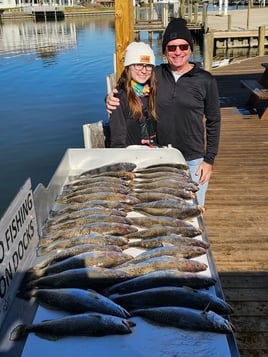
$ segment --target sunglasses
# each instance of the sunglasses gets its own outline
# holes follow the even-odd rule
[[[178,45],[167,45],[166,47],[168,52],[175,52],[177,48],[177,47],[182,51],[187,51],[189,49],[190,45],[188,44],[182,44]]]

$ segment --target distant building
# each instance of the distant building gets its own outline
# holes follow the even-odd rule
[[[35,6],[42,6],[40,5],[47,6],[58,6],[62,7],[67,6],[74,6],[74,1],[72,0],[0,0],[0,9],[15,8],[23,8]]]
[[[95,0],[90,2],[93,3],[99,4],[103,6],[112,7],[114,6],[114,0]]]

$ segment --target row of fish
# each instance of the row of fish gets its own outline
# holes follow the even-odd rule
[[[232,313],[232,308],[223,300],[208,292],[201,291],[217,284],[215,279],[199,273],[208,269],[207,265],[194,258],[207,254],[209,243],[197,237],[203,232],[190,221],[202,213],[201,208],[192,201],[198,188],[197,184],[191,180],[186,165],[165,164],[139,169],[133,163],[119,163],[112,166],[105,166],[84,172],[77,176],[70,178],[70,182],[65,185],[57,200],[63,207],[51,212],[38,248],[39,262],[28,270],[21,287],[20,296],[27,299],[34,298],[41,304],[54,309],[59,309],[71,314],[62,318],[25,326],[20,324],[10,335],[13,340],[23,338],[32,332],[49,339],[80,335],[95,336],[130,333],[136,324],[132,319],[137,316],[165,325],[188,329],[228,333],[233,332],[233,326],[224,316]],[[133,248],[138,250],[138,254],[129,253]]]
[[[110,334],[123,334],[132,333],[132,328],[137,324],[129,317],[142,317],[161,324],[185,329],[223,333],[230,333],[234,330],[230,322],[218,313],[232,313],[231,307],[222,300],[209,294],[183,287],[167,287],[147,289],[123,295],[117,294],[106,297],[92,290],[86,290],[74,288],[58,289],[39,289],[28,292],[29,297],[35,297],[39,303],[50,307],[69,312],[72,314],[55,320],[48,320],[29,325],[19,325],[12,332],[10,338],[14,340],[25,338],[29,333],[33,332],[46,339],[55,340],[68,336],[102,336]],[[130,313],[117,302],[129,307]],[[206,310],[209,305],[210,311]]]

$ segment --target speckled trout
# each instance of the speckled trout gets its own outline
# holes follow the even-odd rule
[[[29,333],[34,333],[43,338],[50,340],[56,340],[68,336],[100,336],[116,334],[127,334],[132,332],[131,329],[135,324],[135,323],[120,317],[97,313],[83,313],[85,314],[80,314],[68,316],[53,320],[45,320],[39,323],[28,325],[18,325],[11,333],[10,340],[17,340],[26,338]]]
[[[58,247],[54,249],[53,248],[53,253],[50,254],[46,257],[39,263],[37,264],[33,267],[31,269],[35,270],[41,269],[48,265],[62,260],[67,258],[84,252],[99,251],[112,251],[121,252],[122,248],[118,247],[117,245],[111,244],[101,244],[95,243],[97,244],[78,242],[75,244],[73,241],[73,245],[66,245],[66,247]],[[37,255],[43,255],[41,254],[37,253],[39,254]]]
[[[205,249],[209,248],[209,243],[200,239],[197,239],[188,237],[180,236],[175,234],[171,234],[166,236],[162,236],[134,241],[130,241],[128,244],[129,247],[136,247],[148,249],[151,249],[159,247],[169,246],[171,245],[180,247],[181,245],[186,246],[184,245],[201,247]]]
[[[182,271],[194,272],[198,272],[203,271],[207,269],[207,265],[196,260],[192,260],[183,258],[179,258],[172,256],[163,256],[151,258],[136,264],[130,264],[126,266],[120,268],[119,270],[126,272],[133,277],[138,276],[154,271],[158,270],[171,269],[176,269]]]
[[[186,258],[188,259],[200,256],[201,255],[206,254],[206,249],[202,247],[190,245],[181,245],[179,246],[167,246],[154,248],[144,252],[131,259],[125,260],[127,261],[120,265],[116,267],[119,268],[131,264],[135,264],[154,257],[160,257],[165,255],[174,256],[178,258]]]
[[[222,299],[213,294],[192,289],[188,287],[178,287],[162,286],[124,294],[118,293],[107,296],[113,301],[127,309],[147,308],[165,306],[174,306],[187,307],[202,310],[208,307],[211,310],[222,315],[228,315],[233,313],[232,307]]]
[[[157,322],[164,325],[171,326],[183,329],[190,330],[208,331],[213,332],[226,334],[234,332],[234,328],[230,321],[224,318],[216,313],[212,311],[203,311],[196,309],[181,307],[167,306],[169,307],[159,307],[142,309],[138,309],[132,312],[132,316],[140,316],[152,321]]]
[[[82,289],[74,288],[63,288],[61,289],[35,289],[26,292],[22,295],[20,295],[21,298],[28,299],[35,298],[39,304],[40,304],[53,309],[56,309],[76,314],[88,312],[97,312],[126,318],[130,316],[129,312],[125,309],[110,299],[91,289],[86,290]]]
[[[93,251],[89,252],[84,252],[62,260],[59,262],[54,263],[47,266],[42,269],[35,269],[32,273],[32,280],[46,275],[58,273],[66,270],[87,267],[98,267],[109,268],[114,267],[123,263],[131,259],[133,257],[123,252],[107,251]]]
[[[45,235],[40,239],[40,244],[46,244],[54,241],[58,239],[62,239],[71,238],[95,232],[95,233],[99,233],[113,235],[127,235],[125,234],[136,232],[138,229],[132,225],[128,224],[119,223],[113,222],[98,222],[96,223],[91,223],[81,226],[69,229],[58,231],[53,234],[49,235]]]
[[[70,220],[77,219],[90,215],[96,215],[94,214],[109,216],[122,216],[124,217],[128,214],[122,210],[116,209],[111,209],[103,207],[87,207],[78,210],[60,214],[58,217],[49,217],[49,218],[46,223],[46,227],[48,227],[56,225]]]
[[[129,162],[120,162],[118,163],[113,163],[101,166],[84,171],[80,174],[76,176],[78,177],[89,176],[93,175],[97,175],[103,173],[108,173],[111,171],[125,171],[129,172],[133,171],[136,167],[136,164]]]
[[[196,289],[201,289],[208,288],[216,284],[216,280],[211,277],[197,273],[184,272],[177,270],[167,269],[165,270],[160,270],[151,272],[119,283],[114,284],[104,289],[103,293],[108,296],[108,295],[116,293],[128,293],[141,290],[164,286],[187,286]]]
[[[72,247],[83,244],[99,244],[116,245],[119,247],[123,247],[127,245],[129,241],[127,237],[122,236],[106,235],[95,235],[93,232],[88,234],[79,236],[79,235],[75,236],[72,238],[64,237],[60,237],[56,239],[46,238],[42,238],[39,243],[38,250],[38,256],[43,255],[48,253],[52,251],[52,250],[56,252],[69,247]]]
[[[128,273],[118,269],[106,268],[95,267],[93,268],[81,268],[66,270],[62,272],[53,274],[33,280],[21,287],[21,290],[28,290],[37,287],[44,288],[42,287],[51,288],[76,288],[95,289],[95,287],[101,287],[118,282],[123,281],[131,277]]]
[[[76,227],[80,227],[86,224],[100,222],[109,222],[116,223],[131,224],[131,220],[129,218],[122,216],[117,215],[113,215],[95,214],[92,214],[85,216],[59,223],[55,225],[51,225],[44,228],[44,231],[46,235],[48,234],[52,234],[59,231],[67,229],[75,228]]]

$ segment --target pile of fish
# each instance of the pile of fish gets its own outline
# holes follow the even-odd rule
[[[205,290],[216,285],[216,280],[202,273],[208,269],[207,265],[196,258],[206,254],[210,243],[200,238],[202,230],[193,223],[193,219],[202,214],[202,208],[195,203],[195,196],[198,186],[190,177],[187,167],[183,164],[163,164],[137,169],[135,164],[122,162],[117,164],[96,168],[70,178],[57,199],[58,208],[51,212],[44,228],[37,252],[39,262],[27,271],[18,296],[27,299],[34,298],[39,304],[68,313],[65,317],[29,325],[19,325],[12,332],[10,337],[13,341],[24,337],[33,332],[44,338],[53,339],[76,335],[96,336],[131,333],[135,324],[130,318],[137,316],[165,325],[185,329],[226,333],[233,333],[233,327],[226,316],[232,313],[232,308],[224,300]]]

